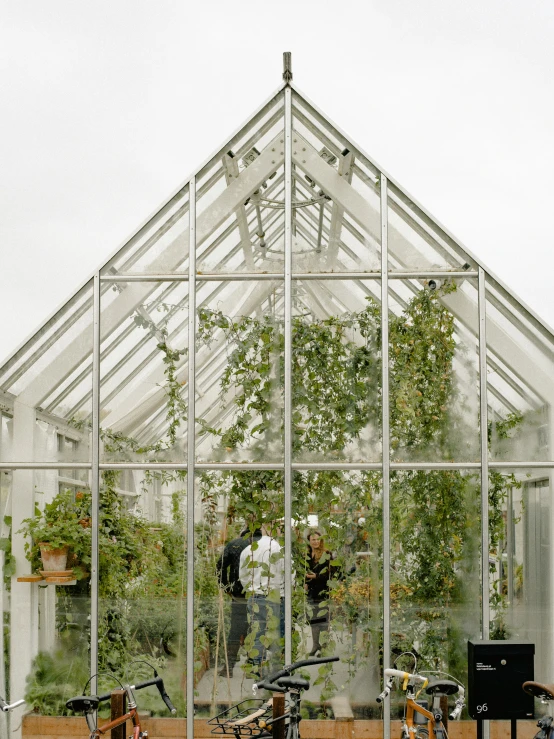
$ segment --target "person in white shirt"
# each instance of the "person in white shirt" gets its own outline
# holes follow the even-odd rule
[[[244,549],[240,554],[239,578],[246,594],[251,635],[253,639],[248,651],[249,656],[248,661],[253,667],[252,671],[257,677],[261,662],[266,660],[268,648],[272,648],[272,654],[281,652],[279,641],[284,639],[284,552],[278,541],[270,534],[279,535],[278,523],[262,526],[262,536]]]

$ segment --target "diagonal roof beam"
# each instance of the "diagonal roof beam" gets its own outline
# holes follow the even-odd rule
[[[245,206],[243,201],[234,211],[236,217],[247,270],[250,272],[254,272],[254,265],[252,247],[248,225]],[[240,176],[237,159],[230,150],[222,158],[226,182],[228,186]]]
[[[368,233],[374,238],[379,239],[380,229],[380,213],[359,193],[319,156],[318,152],[299,134],[295,131],[292,156],[294,162],[310,176],[336,202]],[[552,377],[540,369],[505,330],[489,317],[487,321],[487,343],[498,356],[509,358],[511,371],[524,383],[526,378],[534,377],[537,388],[540,388],[541,396],[550,403],[554,403],[554,383]],[[477,314],[476,305],[466,294],[459,290],[442,298],[443,302],[458,320],[470,325],[474,322]],[[393,227],[389,225],[388,234],[389,252],[402,263],[406,263],[406,257],[414,248],[406,238]],[[431,269],[431,266],[422,255],[420,263],[420,270]]]
[[[142,419],[154,413],[156,409],[164,405],[164,390],[158,386],[164,379],[162,366],[149,375],[115,410],[102,421],[105,425],[127,433],[140,426]],[[243,315],[250,315],[255,309],[274,289],[275,281],[265,280],[257,283],[240,309]],[[244,296],[244,283],[238,282],[233,293],[226,298],[220,309],[226,314],[237,306],[237,294]],[[198,353],[198,364],[208,361],[211,354],[217,347],[218,339],[216,338],[210,347]],[[177,380],[187,380],[188,363],[186,359],[178,370]],[[144,383],[152,390],[149,394],[145,394]],[[221,342],[224,334],[221,334]]]
[[[344,212],[339,203],[333,201],[331,217],[331,223],[329,231],[329,237],[326,264],[326,269],[332,269],[336,261],[338,255],[343,217]],[[352,179],[354,156],[352,152],[345,149],[339,156],[338,175],[351,185]]]
[[[230,184],[198,218],[197,225],[197,247],[206,241],[227,219],[232,212],[249,198],[284,160],[283,134],[279,133],[265,148],[252,164],[241,172],[237,178]],[[75,338],[25,390],[18,399],[24,404],[33,407],[69,376],[74,369],[90,354],[91,348],[90,334],[92,327],[92,321],[89,325],[90,331],[86,328]],[[101,340],[105,340],[156,288],[156,283],[128,283],[124,289],[101,314]],[[149,271],[153,274],[175,270],[184,260],[188,254],[188,232],[186,229],[158,255],[151,264]]]

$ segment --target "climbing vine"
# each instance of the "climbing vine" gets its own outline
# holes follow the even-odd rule
[[[477,596],[471,583],[478,582],[478,479],[460,471],[401,471],[391,476],[393,649],[399,651],[417,644],[432,668],[463,662],[462,646],[468,630],[478,629]],[[381,439],[380,307],[371,297],[363,310],[319,320],[299,315],[292,319],[292,452],[299,461],[352,461],[375,458]],[[389,324],[389,394],[391,447],[395,460],[470,460],[478,441],[468,399],[457,384],[453,361],[469,362],[456,344],[454,319],[440,298],[457,288],[448,282],[439,290],[421,290]],[[270,317],[227,317],[221,312],[202,308],[199,314],[199,340],[208,344],[222,331],[227,345],[227,358],[220,385],[222,407],[232,403],[233,413],[223,424],[201,422],[217,459],[265,460],[280,457],[283,441],[284,334],[282,324]],[[368,564],[381,558],[381,482],[378,474],[369,472],[314,471],[294,474],[294,518],[305,522],[310,513],[317,513],[341,575],[330,591],[337,618],[328,640],[337,638],[346,612],[357,629],[378,632],[379,568]],[[283,514],[275,491],[283,491],[279,472],[225,472],[207,483],[226,497],[229,516],[260,522]],[[491,546],[495,547],[503,527],[502,510],[510,487],[517,484],[513,475],[490,474]],[[307,610],[299,576],[294,606],[298,614]],[[296,572],[302,571],[304,545],[298,530]],[[501,598],[492,593],[494,607],[501,611]],[[366,549],[370,557],[361,561],[356,552]],[[459,631],[463,620],[467,632]]]
[[[454,319],[441,299],[457,288],[447,281],[439,290],[421,289],[389,322],[389,397],[382,399],[381,317],[378,302],[368,297],[362,310],[322,319],[302,314],[292,318],[292,452],[295,462],[379,461],[382,441],[382,402],[389,402],[391,452],[396,461],[458,461],[472,458],[478,437],[470,400],[456,381],[455,361],[470,364],[456,343]],[[245,522],[251,530],[284,516],[283,473],[272,469],[203,471],[196,480],[203,521],[195,526],[195,547],[187,546],[182,495],[173,493],[170,523],[152,525],[139,511],[129,515],[122,507],[115,472],[103,472],[100,542],[100,594],[106,605],[101,624],[101,663],[113,671],[128,658],[132,643],[163,658],[182,652],[185,644],[175,624],[184,614],[186,555],[194,550],[196,614],[195,645],[196,668],[200,670],[209,646],[223,662],[226,606],[214,574],[220,544],[221,512],[224,500],[227,533],[238,532]],[[392,473],[390,495],[392,544],[391,583],[392,649],[396,652],[417,648],[428,667],[455,670],[463,666],[464,638],[479,628],[471,619],[478,614],[479,544],[479,479],[461,471],[407,470]],[[296,575],[293,597],[294,623],[303,624],[313,615],[303,587],[306,570],[306,532],[310,515],[316,514],[335,574],[330,584],[331,630],[321,634],[322,651],[345,653],[351,675],[363,659],[378,666],[382,647],[382,483],[380,471],[307,469],[293,474],[293,564]],[[196,420],[202,430],[197,448],[211,461],[282,461],[284,454],[284,326],[273,315],[227,317],[223,312],[202,307],[198,313],[198,347],[217,345],[224,354],[218,384],[219,398],[211,414]],[[166,427],[163,437],[148,444],[105,428],[101,432],[105,452],[118,460],[138,455],[146,461],[157,461],[180,444],[187,411],[179,370],[187,350],[170,347],[167,333],[139,312],[134,323],[156,336],[164,367]],[[519,485],[515,477],[495,471],[489,477],[490,534],[491,550],[499,549],[504,529],[503,512],[509,489]],[[186,478],[183,471],[146,472],[143,485],[179,486]],[[129,604],[137,597],[159,598],[163,608],[137,621]],[[502,618],[504,595],[500,586],[490,594],[499,634],[507,634]],[[336,690],[330,669],[323,667],[315,682],[322,685],[322,701]],[[303,655],[310,651],[304,628],[293,631],[294,654]],[[495,425],[496,435],[511,434],[522,418],[516,414]]]

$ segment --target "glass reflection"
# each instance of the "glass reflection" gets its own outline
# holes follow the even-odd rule
[[[380,326],[381,315],[379,298],[380,282],[374,281],[297,281],[293,298],[292,342],[293,461],[310,462],[328,462],[332,460],[379,461],[381,454],[381,367]]]
[[[315,129],[307,113],[295,98],[293,121],[293,163],[292,201],[293,209],[292,234],[292,260],[294,272],[303,273],[360,271],[373,272],[380,270],[380,207],[379,174],[367,169],[348,143],[336,144]]]
[[[164,206],[138,230],[134,236],[105,264],[102,270],[103,274],[164,274],[181,271],[186,272],[188,257],[189,192],[187,183],[181,190],[174,194]]]
[[[441,282],[397,279],[390,281],[389,298],[390,317],[389,324],[389,398],[392,458],[396,461],[479,461],[479,399],[477,333],[477,294],[475,280],[445,280]]]
[[[197,459],[203,461],[255,461],[270,462],[283,460],[283,411],[284,379],[283,352],[284,290],[282,281],[263,281],[255,282],[203,282],[198,292],[197,387],[200,395],[196,408],[196,415],[202,431],[196,439]]]
[[[216,701],[218,706],[227,706],[252,696],[251,689],[254,678],[265,675],[283,663],[284,625],[284,556],[283,517],[284,513],[283,476],[281,472],[251,471],[202,472],[196,477],[195,555],[195,662],[198,672],[196,708],[203,715],[208,715]]]
[[[355,709],[355,718],[369,718],[372,714],[373,697],[378,694],[380,653],[382,646],[382,498],[380,472],[311,471],[294,473],[293,486],[293,556],[294,568],[293,591],[293,659],[303,659],[312,656],[340,656],[340,662],[309,669],[312,685],[304,697],[310,718],[331,718],[333,701],[337,695],[345,696]]]
[[[489,514],[491,629],[491,638],[528,640],[535,644],[535,679],[541,682],[549,680],[554,666],[552,657],[553,629],[551,595],[549,586],[552,570],[551,560],[552,510],[550,474],[540,470],[529,469],[515,472],[508,470],[496,470],[490,473]]]
[[[11,658],[6,660],[6,682],[10,681],[12,691],[21,684],[22,670],[30,670],[26,676],[25,700],[29,709],[47,716],[68,715],[64,702],[83,688],[90,675],[91,612],[90,575],[92,530],[90,513],[91,497],[87,474],[77,470],[40,470],[33,473],[14,471],[14,492],[30,480],[34,488],[33,500],[28,501],[28,516],[9,534],[16,551],[20,550],[20,537],[25,537],[26,545],[24,559],[15,561],[10,550],[4,551],[4,575],[17,573],[6,586],[11,608],[9,624],[5,623],[6,649],[11,643]],[[35,642],[30,664],[18,654],[21,644],[29,642],[31,637]],[[28,597],[32,592],[35,611],[30,609]],[[11,525],[12,518],[2,518],[4,530],[8,521]],[[34,635],[29,633],[30,624],[36,628]],[[6,617],[9,612],[7,606],[3,612]],[[33,612],[39,616],[34,622]]]
[[[394,657],[406,651],[417,652],[419,669],[445,670],[465,683],[467,671],[467,640],[480,632],[479,508],[480,504],[480,486],[478,476],[455,471],[406,471],[391,473],[391,650]]]
[[[519,307],[517,323],[513,321],[516,307],[512,305],[506,293],[492,281],[487,280],[487,399],[489,410],[489,446],[491,458],[496,461],[521,461],[525,462],[544,461],[551,459],[551,410],[552,400],[551,379],[554,367],[551,350],[529,316]]]
[[[200,273],[272,272],[283,273],[284,211],[284,165],[283,97],[278,97],[270,104],[262,115],[233,142],[233,147],[203,169],[197,180],[197,201],[196,205],[197,227],[197,267]]]
[[[188,334],[188,282],[147,282],[115,286],[101,298],[103,335],[101,347],[100,382],[102,461],[111,462],[137,461],[142,462],[183,462],[186,457],[186,422]]]
[[[99,668],[121,679],[139,681],[153,677],[153,667],[162,674],[166,688],[181,717],[185,712],[185,684],[183,680],[186,661],[186,529],[185,522],[186,500],[186,474],[179,471],[108,471],[103,472],[100,496],[99,557]],[[141,691],[140,706],[154,715],[169,715],[156,690]]]

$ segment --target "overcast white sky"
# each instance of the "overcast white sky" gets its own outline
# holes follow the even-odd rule
[[[0,0],[0,360],[10,354],[207,156],[223,142],[280,83],[283,51],[292,50],[295,83],[325,112],[545,320],[554,326],[552,209],[554,183],[554,3],[550,0],[287,0],[277,2],[213,0]]]

